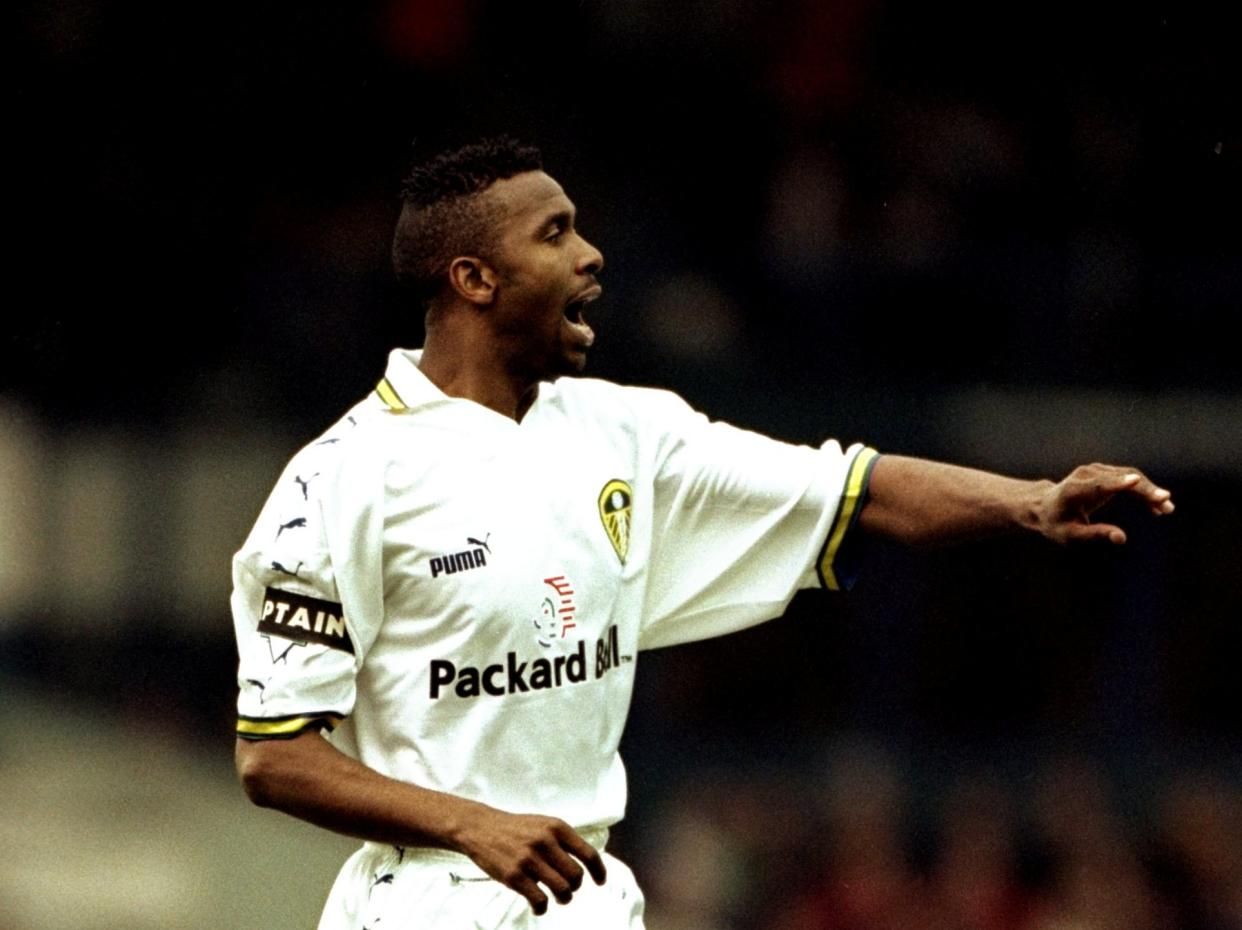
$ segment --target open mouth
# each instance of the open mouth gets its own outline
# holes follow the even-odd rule
[[[583,349],[588,348],[593,345],[595,336],[594,332],[584,319],[584,307],[599,297],[602,291],[598,285],[594,285],[571,300],[566,304],[563,311],[565,319],[574,335],[574,341]]]
[[[565,307],[563,312],[568,321],[577,325],[585,325],[583,314],[584,308],[599,297],[603,290],[598,285],[594,285],[570,301]]]

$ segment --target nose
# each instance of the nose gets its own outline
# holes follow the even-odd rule
[[[604,266],[604,259],[602,254],[596,247],[586,240],[582,238],[583,251],[576,265],[577,274],[597,274]]]

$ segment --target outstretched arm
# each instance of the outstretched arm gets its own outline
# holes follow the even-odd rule
[[[470,857],[482,870],[527,898],[536,914],[543,914],[549,903],[539,884],[546,886],[560,903],[567,903],[581,884],[586,869],[597,884],[605,881],[605,867],[600,853],[564,822],[553,817],[507,813],[473,801],[388,778],[337,750],[317,732],[308,731],[290,740],[236,741],[237,769],[249,797],[260,806],[278,809],[320,826],[358,838],[401,846],[420,845],[456,850]]]
[[[1098,541],[1122,544],[1127,537],[1117,525],[1091,522],[1092,514],[1118,494],[1131,494],[1143,500],[1155,516],[1173,512],[1170,492],[1159,487],[1135,468],[1101,464],[1081,465],[1060,481],[1018,479],[960,466],[909,457],[883,455],[876,461],[870,479],[867,501],[859,516],[859,526],[865,532],[913,545],[931,545],[975,540],[1020,530],[1034,531],[1059,544]]]

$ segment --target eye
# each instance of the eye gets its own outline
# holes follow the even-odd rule
[[[565,232],[565,227],[557,223],[550,231],[545,238],[545,241],[552,242],[556,242],[561,239]]]

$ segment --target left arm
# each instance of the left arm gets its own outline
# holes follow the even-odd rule
[[[935,545],[980,539],[1017,531],[1032,531],[1060,544],[1099,541],[1122,544],[1127,537],[1117,525],[1090,522],[1092,514],[1119,493],[1141,497],[1155,516],[1173,512],[1170,492],[1159,487],[1135,468],[1099,464],[1081,465],[1060,481],[1017,479],[956,465],[887,454],[876,461],[870,479],[867,501],[859,515],[859,527],[866,533],[913,545]]]

